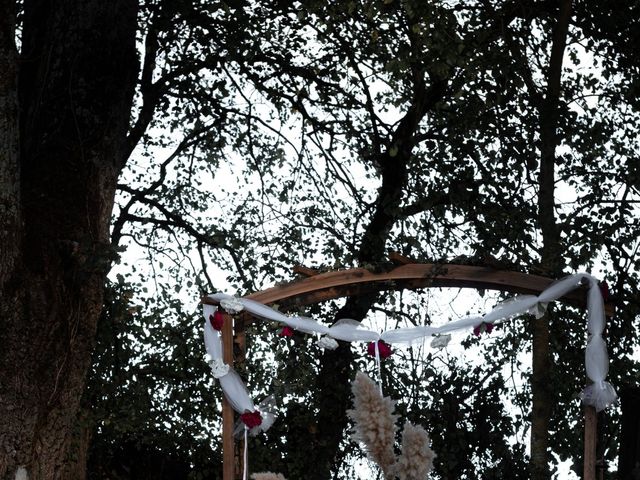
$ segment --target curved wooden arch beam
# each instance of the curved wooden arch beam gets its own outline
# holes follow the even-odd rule
[[[254,293],[245,297],[267,305],[277,303],[283,311],[298,307],[343,297],[387,290],[417,289],[437,287],[469,288],[498,290],[507,292],[538,295],[556,280],[536,275],[477,266],[450,264],[420,264],[414,263],[399,266],[385,272],[372,272],[363,268],[358,268],[321,273],[309,277]],[[586,305],[585,289],[576,289],[559,300],[583,309]],[[611,303],[606,303],[605,308],[606,316],[613,316],[614,308]],[[203,303],[214,303],[205,298]]]

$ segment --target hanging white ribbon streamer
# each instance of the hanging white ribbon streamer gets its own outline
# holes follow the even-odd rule
[[[378,383],[381,396],[383,396],[382,380],[381,369],[381,362],[379,348],[379,341],[374,341],[375,360],[377,368],[378,382]]]
[[[254,404],[244,383],[240,377],[230,365],[227,374],[220,376],[218,379],[222,388],[223,392],[234,410],[240,413],[255,410]],[[210,305],[204,305],[204,315],[205,319],[204,334],[205,348],[212,361],[223,362],[223,351],[221,335],[219,331],[214,330],[209,321],[209,316],[215,312],[216,308]]]
[[[244,433],[244,450],[243,459],[244,457],[243,466],[243,480],[248,480],[248,428],[245,424]]]
[[[585,365],[588,378],[594,382],[582,391],[583,404],[594,406],[598,410],[602,410],[614,402],[617,396],[612,386],[605,381],[608,371],[608,359],[605,341],[602,337],[605,323],[604,304],[597,280],[589,274],[579,273],[562,279],[554,283],[537,296],[531,295],[520,295],[499,304],[492,310],[482,317],[469,317],[437,327],[425,326],[387,330],[381,333],[366,329],[361,323],[352,319],[342,319],[330,327],[310,318],[296,316],[290,317],[251,299],[236,298],[225,294],[213,294],[208,296],[215,302],[227,301],[236,309],[240,307],[257,317],[282,323],[300,331],[308,333],[319,333],[338,340],[354,342],[375,342],[376,361],[380,370],[377,340],[383,340],[388,343],[410,344],[436,334],[444,334],[474,327],[483,322],[489,324],[509,319],[521,314],[530,313],[538,317],[543,314],[548,303],[556,300],[585,283],[589,286],[587,303],[588,315],[587,327],[589,335],[588,343],[585,352]],[[254,406],[243,383],[235,371],[231,368],[228,374],[221,377],[220,381],[223,391],[235,410],[241,413],[247,410],[254,411]],[[204,336],[207,352],[213,359],[222,358],[222,346],[219,333],[211,327],[208,318],[215,310],[214,306],[204,305],[204,315],[205,319]]]
[[[584,404],[592,406],[598,411],[603,410],[616,401],[617,395],[612,385],[605,381],[608,371],[609,364],[606,344],[602,336],[605,326],[604,303],[597,279],[589,275],[584,275],[590,284],[587,298],[588,318],[588,342],[585,351],[585,363],[587,376],[594,382],[583,390],[581,397]]]

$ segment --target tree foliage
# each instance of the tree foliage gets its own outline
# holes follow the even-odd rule
[[[554,41],[561,12],[544,2],[310,2],[149,5],[144,24],[145,55],[154,71],[142,76],[140,116],[156,91],[155,116],[132,163],[116,217],[116,241],[128,237],[145,247],[152,265],[171,264],[169,280],[183,286],[183,274],[203,292],[222,287],[244,294],[285,278],[296,262],[320,268],[385,268],[386,252],[395,250],[422,260],[453,259],[554,275],[591,269],[608,281],[620,308],[609,330],[613,377],[620,386],[636,370],[630,360],[637,307],[633,292],[637,271],[637,115],[631,79],[638,66],[622,41],[637,34],[627,20],[617,33],[604,18],[626,16],[625,6],[571,5],[565,46]],[[531,349],[531,329],[519,323],[486,349],[486,364],[472,367],[449,357],[443,370],[429,367],[423,387],[434,396],[420,397],[415,378],[399,362],[389,367],[388,386],[398,398],[412,399],[406,411],[438,412],[423,417],[441,454],[435,468],[441,478],[488,477],[527,477],[525,446],[511,441],[527,428],[531,396],[527,386],[515,395],[502,374],[507,365],[530,376],[518,353]],[[343,434],[320,440],[322,410],[343,409],[344,396],[316,392],[309,386],[345,384],[345,372],[322,384],[330,354],[317,352],[307,339],[297,338],[281,355],[271,340],[250,343],[251,358],[269,358],[273,347],[280,368],[248,366],[247,377],[257,391],[278,392],[286,401],[282,421],[254,445],[255,464],[296,477],[308,471],[310,462],[333,462]],[[561,308],[550,317],[550,449],[560,459],[571,458],[580,465],[579,410],[574,398],[585,379],[566,379],[566,371],[581,371],[584,325],[579,314]],[[389,309],[392,294],[343,307],[362,316],[373,308]],[[303,441],[333,443],[323,459],[287,446]],[[541,193],[543,162],[552,165],[551,187]],[[411,361],[433,364],[440,355],[433,353]],[[337,356],[361,356],[342,347]],[[356,454],[343,449],[342,459]],[[402,303],[404,313],[416,307]],[[510,403],[523,412],[514,415]]]
[[[292,267],[299,263],[322,270],[360,266],[374,270],[389,268],[388,253],[394,250],[421,261],[454,261],[556,276],[587,269],[607,281],[618,308],[607,329],[613,384],[622,387],[638,371],[631,354],[636,346],[638,258],[638,61],[632,46],[639,36],[634,3],[480,1],[369,0],[276,2],[147,0],[139,3],[137,40],[140,68],[128,135],[119,152],[120,174],[111,231],[112,248],[124,253],[112,273],[99,326],[90,381],[83,398],[79,438],[91,437],[89,475],[95,478],[207,478],[217,475],[220,452],[215,440],[220,393],[207,374],[200,346],[197,297],[218,290],[243,295],[292,278]],[[528,320],[505,325],[493,341],[467,339],[461,343],[479,362],[458,359],[449,351],[403,350],[384,367],[385,393],[399,399],[401,414],[428,429],[437,455],[434,474],[439,478],[530,478],[525,435],[530,432],[532,384],[539,408],[532,413],[548,440],[552,472],[560,459],[581,463],[580,410],[575,396],[585,381],[582,371],[585,323],[581,313],[559,306],[533,328]],[[247,332],[249,353],[243,373],[255,397],[276,393],[281,417],[268,434],[252,441],[252,464],[258,470],[280,471],[288,478],[349,478],[360,454],[348,437],[349,382],[356,368],[370,368],[358,346],[341,345],[337,352],[320,352],[311,339],[296,335],[289,343],[277,337],[274,326],[253,324]],[[438,321],[428,294],[384,293],[306,309],[330,322],[345,316],[362,319],[381,313],[398,324]],[[531,374],[529,353],[536,335],[535,349],[550,366]],[[616,428],[600,442],[608,459],[615,457]],[[545,456],[533,478],[549,477]]]

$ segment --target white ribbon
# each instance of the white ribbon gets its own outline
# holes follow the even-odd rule
[[[375,358],[377,369],[378,379],[378,383],[381,396],[383,395],[382,381],[381,368],[381,362],[379,348],[379,341],[375,341],[374,344]]]
[[[582,402],[601,410],[613,403],[617,397],[614,389],[605,379],[608,372],[608,359],[605,341],[602,337],[605,323],[604,304],[597,279],[586,273],[579,273],[562,279],[554,283],[537,296],[531,295],[520,295],[501,303],[482,317],[469,317],[437,327],[423,326],[388,330],[381,333],[367,329],[358,321],[351,319],[342,319],[332,326],[328,327],[311,318],[295,316],[290,317],[251,299],[237,298],[222,293],[209,295],[209,298],[218,303],[222,302],[234,309],[241,306],[253,316],[282,323],[290,327],[306,333],[319,333],[333,339],[354,342],[375,342],[376,360],[379,366],[378,340],[383,340],[388,343],[410,344],[435,335],[439,335],[474,327],[483,322],[489,324],[506,320],[525,313],[530,313],[538,317],[543,314],[548,303],[554,301],[586,283],[589,289],[587,302],[588,316],[587,326],[589,337],[585,353],[585,364],[587,375],[592,382],[582,393]],[[231,367],[228,373],[219,379],[223,390],[234,409],[240,413],[254,410],[254,406],[242,381]],[[212,359],[222,358],[222,346],[219,332],[213,330],[207,318],[216,310],[212,305],[204,305],[204,314],[205,320],[204,337],[207,352]]]
[[[244,450],[243,459],[244,457],[243,466],[243,480],[248,480],[248,428],[246,425],[244,428]]]

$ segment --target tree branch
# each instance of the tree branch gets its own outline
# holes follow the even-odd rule
[[[539,185],[538,200],[538,226],[542,233],[541,271],[557,277],[561,272],[564,264],[560,244],[560,231],[555,219],[555,152],[558,145],[558,105],[560,96],[562,65],[568,29],[571,18],[572,0],[561,0],[556,24],[553,31],[551,52],[547,77],[547,84],[544,101],[540,110],[540,138],[541,160],[538,181]],[[549,424],[551,415],[553,394],[550,389],[551,354],[550,347],[549,312],[542,317],[534,320],[532,354],[532,404],[531,453],[531,480],[545,480],[549,478]]]
[[[158,83],[153,83],[153,75],[156,65],[156,57],[159,45],[158,42],[158,29],[156,23],[156,16],[151,21],[145,40],[144,51],[144,58],[140,82],[140,90],[142,105],[139,111],[137,120],[128,133],[125,144],[126,145],[121,162],[121,168],[126,162],[144,134],[149,124],[153,119],[155,109],[162,95],[162,90]]]
[[[210,247],[216,249],[221,249],[228,252],[240,276],[245,284],[250,284],[250,280],[245,271],[235,249],[225,243],[222,233],[213,235],[199,230],[194,226],[185,220],[184,216],[170,210],[158,201],[154,199],[142,195],[136,190],[124,185],[119,185],[119,188],[135,197],[137,202],[147,205],[159,211],[165,217],[162,219],[151,217],[145,217],[127,212],[122,215],[124,221],[155,225],[170,233],[176,228],[183,230],[197,241]]]

